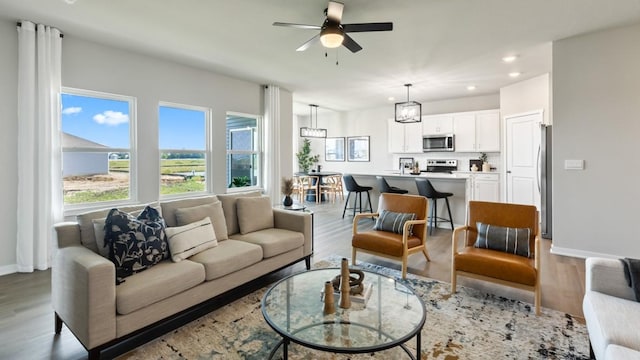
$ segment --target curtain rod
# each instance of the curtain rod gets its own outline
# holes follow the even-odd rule
[[[18,27],[21,27],[22,25],[22,23],[18,21],[17,24]],[[60,33],[60,38],[64,38],[64,34]]]

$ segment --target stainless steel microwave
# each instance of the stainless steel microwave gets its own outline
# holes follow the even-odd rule
[[[443,134],[439,135],[423,135],[423,152],[450,152],[454,151],[454,134]]]

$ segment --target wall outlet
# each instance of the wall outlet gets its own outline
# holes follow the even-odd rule
[[[564,165],[564,169],[567,170],[584,170],[584,160],[565,160]]]

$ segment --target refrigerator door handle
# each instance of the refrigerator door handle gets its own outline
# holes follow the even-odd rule
[[[541,193],[541,169],[540,165],[541,159],[541,146],[539,146],[538,149],[537,153],[536,166],[536,181],[539,193]]]

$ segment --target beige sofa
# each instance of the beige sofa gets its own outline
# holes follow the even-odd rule
[[[583,310],[589,334],[589,338],[592,349],[592,355],[597,359],[617,360],[630,359],[640,360],[640,333],[637,328],[640,323],[640,302],[636,302],[632,288],[628,286],[625,277],[622,262],[617,259],[595,258],[587,258],[585,263],[586,269],[586,282],[585,295],[583,301]]]
[[[104,219],[109,210],[94,211],[77,216],[76,221],[57,224],[58,249],[52,268],[52,302],[56,319],[56,333],[60,333],[63,322],[89,352],[89,358],[99,358],[101,351],[145,331],[159,328],[163,320],[176,314],[192,312],[209,300],[255,279],[304,259],[309,270],[312,247],[312,218],[308,213],[269,208],[273,213],[273,227],[244,234],[240,233],[237,205],[238,198],[260,196],[259,192],[237,194],[229,194],[171,201],[159,203],[167,227],[177,226],[176,211],[221,202],[229,239],[218,241],[218,246],[199,253],[179,262],[164,260],[148,269],[128,277],[124,283],[116,286],[114,264],[98,253],[94,225],[97,219]],[[143,206],[120,208],[124,211],[140,210]]]

